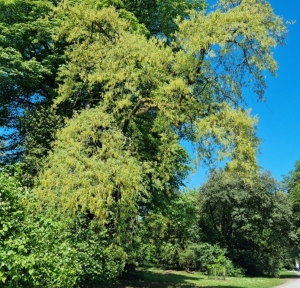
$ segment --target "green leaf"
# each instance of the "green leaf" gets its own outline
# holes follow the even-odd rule
[[[3,228],[2,228],[4,232],[7,232],[8,230],[8,226],[5,224],[3,224]]]

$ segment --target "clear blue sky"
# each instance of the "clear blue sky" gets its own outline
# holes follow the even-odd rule
[[[300,0],[269,0],[276,14],[283,17],[284,21],[289,21],[296,20],[297,22],[293,25],[288,26],[289,31],[285,46],[277,47],[274,52],[275,58],[279,65],[278,76],[275,78],[267,77],[267,83],[268,87],[265,95],[267,103],[257,102],[255,96],[250,94],[246,95],[248,107],[252,109],[252,115],[257,115],[259,119],[258,130],[258,136],[262,141],[260,152],[258,156],[258,164],[264,169],[269,170],[276,179],[281,180],[281,176],[286,174],[293,169],[295,161],[300,159]],[[200,187],[198,186],[206,180],[205,168],[200,167],[198,172],[192,176],[187,186]],[[208,0],[208,4],[215,4],[216,0]]]

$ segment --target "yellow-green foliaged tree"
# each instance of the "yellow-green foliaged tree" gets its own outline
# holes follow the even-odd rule
[[[175,187],[179,186],[187,171],[188,158],[185,150],[180,144],[180,139],[188,140],[194,144],[200,160],[229,159],[228,169],[240,175],[257,172],[256,151],[259,142],[255,135],[256,118],[251,117],[250,112],[244,109],[243,89],[248,86],[262,99],[265,88],[264,71],[275,74],[277,66],[271,50],[284,40],[286,29],[281,19],[274,14],[268,2],[263,0],[220,1],[216,9],[209,13],[196,9],[188,11],[187,17],[178,17],[174,22],[177,28],[170,37],[163,34],[150,37],[144,25],[137,25],[136,18],[130,19],[112,6],[100,4],[96,1],[72,1],[64,0],[55,11],[55,16],[60,24],[54,35],[56,41],[65,40],[68,44],[65,54],[68,62],[60,67],[58,97],[53,106],[67,105],[81,107],[81,111],[59,132],[46,166],[38,178],[36,192],[44,205],[56,208],[63,213],[75,215],[78,210],[88,211],[105,227],[117,231],[128,231],[120,237],[124,239],[132,232],[140,211],[146,204],[157,200],[162,195],[171,197]],[[117,239],[120,234],[113,232]]]

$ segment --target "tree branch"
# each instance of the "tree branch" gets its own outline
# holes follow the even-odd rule
[[[129,123],[132,116],[136,116],[139,117],[143,115],[148,112],[151,108],[157,108],[157,105],[155,104],[140,107],[143,105],[147,103],[152,103],[153,101],[153,99],[149,98],[143,98],[145,99],[140,99],[136,104],[132,110],[127,116],[126,118],[122,120],[122,129],[124,134],[125,134],[128,128]]]

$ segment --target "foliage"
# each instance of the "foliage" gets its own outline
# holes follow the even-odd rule
[[[49,21],[49,13],[51,12],[53,5],[51,1],[36,1],[30,0],[26,1],[18,0],[12,1],[0,0],[0,28],[2,32],[0,39],[0,99],[1,107],[0,112],[1,122],[1,126],[8,129],[5,133],[1,133],[1,139],[6,142],[2,150],[4,153],[1,160],[5,163],[20,159],[20,155],[23,151],[25,138],[31,128],[24,126],[20,120],[24,112],[30,113],[41,107],[49,107],[56,94],[57,83],[55,81],[57,68],[63,61],[63,51],[60,43],[53,44],[52,38],[54,22]],[[47,136],[42,142],[36,139],[36,144],[48,149],[52,137]],[[39,157],[44,156],[43,151],[39,153]],[[46,130],[46,126],[40,132],[42,133]],[[37,145],[32,149],[38,149]]]
[[[28,202],[30,198],[27,191],[22,188],[15,177],[2,170],[0,174],[1,179],[0,184],[1,209],[0,224],[1,228],[0,233],[0,250],[1,266],[0,270],[1,282],[6,287],[44,287],[50,285],[53,287],[72,287],[76,280],[76,272],[77,268],[74,262],[76,255],[75,250],[71,248],[67,241],[61,241],[61,237],[58,237],[59,233],[59,225],[51,220],[28,213],[24,206],[24,202]]]
[[[170,37],[177,29],[176,18],[180,18],[182,19],[188,17],[188,10],[203,10],[207,6],[203,0],[195,0],[191,1],[181,0],[163,0],[149,0],[145,1],[131,0],[123,0],[123,4],[126,10],[133,12],[138,21],[146,26],[149,31],[151,35],[159,35],[163,37]]]
[[[136,118],[152,117],[150,131],[158,133],[162,139],[166,126],[182,138],[186,138],[197,144],[200,159],[211,159],[218,154],[219,159],[232,158],[231,168],[239,170],[256,170],[255,149],[258,143],[252,126],[255,122],[246,111],[238,108],[242,95],[242,87],[252,84],[254,89],[261,98],[265,87],[262,72],[268,69],[273,75],[276,70],[276,64],[272,57],[271,48],[282,42],[285,36],[285,28],[268,3],[255,0],[239,2],[220,1],[218,8],[207,15],[202,11],[205,6],[203,1],[119,1],[6,1],[1,2],[1,23],[4,33],[1,39],[1,74],[3,86],[1,98],[4,126],[13,129],[11,135],[2,135],[6,141],[4,162],[24,152],[30,175],[37,173],[41,164],[36,160],[47,155],[57,128],[63,126],[61,117],[72,117],[74,111],[104,102],[115,112],[119,127],[130,136],[135,132],[144,130]],[[31,131],[30,120],[20,121],[24,111],[27,119],[43,123],[46,116],[52,115],[42,128],[39,124]],[[55,104],[61,103],[58,110],[51,111],[50,104],[57,97],[56,90],[59,86],[59,96]],[[155,37],[146,38],[146,27]],[[238,130],[233,124],[238,123]],[[128,132],[135,126],[135,131]]]
[[[184,269],[188,270],[192,268],[194,270],[207,272],[208,269],[212,268],[213,265],[222,264],[224,266],[226,266],[225,250],[215,245],[214,246],[207,243],[202,243],[200,244],[191,244],[184,250],[179,255],[180,259],[180,263]],[[220,264],[220,259],[225,260]]]
[[[45,157],[47,156],[52,146],[52,142],[56,136],[57,128],[64,126],[64,118],[53,110],[49,110],[49,107],[42,106],[32,111],[28,111],[24,113],[20,119],[19,133],[25,137],[24,142],[24,150],[22,153],[22,184],[28,187],[32,187],[34,182],[34,178],[43,166]]]
[[[250,73],[249,83],[253,83],[253,87],[261,87],[256,91],[261,98],[264,88],[264,82],[261,72],[266,69],[275,74],[276,64],[271,55],[271,47],[283,40],[285,29],[280,19],[275,16],[269,6],[256,1],[244,1],[231,10],[225,6],[207,16],[199,11],[191,11],[188,19],[180,21],[171,46],[165,45],[164,39],[152,38],[148,39],[138,33],[132,33],[131,26],[121,18],[115,9],[111,7],[98,10],[86,3],[64,4],[57,9],[57,18],[65,20],[57,32],[58,39],[64,39],[71,44],[65,52],[69,60],[68,65],[62,66],[59,75],[63,83],[59,88],[59,97],[55,103],[81,103],[82,106],[104,104],[114,111],[117,122],[126,136],[131,136],[129,127],[133,127],[136,118],[143,118],[150,114],[154,116],[152,129],[160,134],[162,140],[170,138],[162,132],[169,127],[176,131],[179,136],[197,143],[199,158],[213,158],[216,152],[220,160],[228,157],[232,159],[230,167],[236,170],[256,170],[255,158],[257,142],[255,138],[253,126],[255,122],[245,110],[233,107],[242,99],[241,89],[247,80],[243,75]],[[228,33],[224,33],[224,25],[228,25]],[[257,9],[261,13],[252,13],[252,9]],[[240,18],[247,24],[239,25]],[[254,26],[259,22],[265,25]],[[213,25],[215,31],[210,31]]]
[[[299,251],[300,227],[300,180],[300,161],[296,161],[293,170],[289,172],[289,175],[284,176],[283,182],[283,186],[289,195],[289,200],[292,207],[293,215],[293,223],[295,227],[296,233],[293,244],[290,249],[289,253],[287,253],[285,266],[288,268],[292,267],[293,270],[295,267],[295,261],[299,256]]]
[[[149,212],[145,215],[140,223],[140,230],[139,235],[143,244],[139,246],[139,255],[138,259],[141,265],[160,265],[164,267],[177,267],[182,266],[180,263],[180,259],[182,251],[199,238],[196,224],[197,222],[194,195],[192,191],[179,194],[166,204],[161,211],[158,207]]]
[[[79,269],[75,272],[77,277],[75,286],[82,287],[98,287],[104,284],[107,284],[114,281],[123,271],[127,256],[123,249],[108,237],[107,233],[95,220],[91,220],[89,214],[80,212],[76,214],[75,222],[70,219],[68,230],[67,240],[70,241],[72,249],[76,252],[76,258],[75,260],[79,267]],[[65,226],[62,230],[63,231],[67,230]]]
[[[296,161],[295,164],[294,170],[289,172],[289,175],[284,177],[284,185],[288,192],[290,196],[290,200],[293,208],[293,215],[295,223],[295,225],[298,227],[296,228],[300,227],[300,179],[300,161]]]
[[[0,281],[6,287],[73,287],[78,286],[93,287],[102,283],[108,283],[114,280],[123,270],[125,263],[126,255],[121,247],[108,243],[107,237],[104,231],[92,226],[83,215],[76,218],[77,224],[71,225],[73,220],[58,221],[47,215],[45,216],[37,212],[35,201],[28,191],[20,186],[18,179],[20,171],[18,167],[6,167],[6,171],[0,171],[1,214],[0,219],[0,256],[1,260]],[[10,175],[15,170],[15,176]],[[65,228],[68,221],[68,229]]]
[[[50,211],[52,206],[59,216],[74,215],[79,211],[90,213],[105,227],[117,243],[132,243],[135,233],[138,216],[154,215],[158,202],[163,206],[174,197],[188,170],[187,152],[180,145],[180,139],[187,139],[195,143],[200,159],[231,158],[228,168],[239,174],[256,171],[256,148],[258,144],[254,127],[256,120],[251,118],[249,112],[236,106],[242,98],[241,90],[246,80],[245,73],[250,73],[254,85],[263,88],[262,71],[267,70],[274,74],[277,66],[271,55],[271,47],[283,41],[285,29],[280,19],[274,15],[269,5],[248,0],[229,10],[224,1],[217,11],[211,13],[207,16],[199,10],[191,10],[188,17],[176,20],[177,29],[170,44],[166,45],[164,37],[145,37],[144,31],[125,18],[119,10],[102,2],[84,1],[63,1],[55,10],[54,18],[58,24],[53,40],[69,43],[64,53],[69,62],[60,66],[58,80],[60,84],[58,90],[59,97],[55,101],[55,107],[65,106],[81,107],[82,111],[74,116],[58,134],[44,169],[40,174],[35,191],[40,202]],[[160,242],[165,263],[175,263],[178,259],[178,251],[184,247],[186,241],[172,219],[175,240]],[[224,24],[227,28],[229,33],[224,33]],[[257,13],[251,13],[255,7]],[[255,26],[259,22],[264,25]]]
[[[58,67],[65,63],[64,52],[67,44],[62,41],[53,41],[53,29],[59,24],[53,19],[52,10],[59,1],[37,1],[33,0],[23,1],[19,0],[13,1],[1,0],[0,5],[0,23],[2,34],[0,41],[1,53],[0,57],[1,61],[1,91],[0,98],[1,108],[0,115],[1,119],[0,125],[10,130],[0,136],[7,143],[0,149],[8,153],[2,154],[2,161],[6,163],[16,160],[25,154],[26,164],[29,168],[27,177],[34,176],[37,172],[35,167],[41,166],[38,160],[46,155],[51,146],[49,144],[54,138],[53,130],[60,127],[61,119],[55,119],[59,116],[72,117],[72,109],[78,109],[78,107],[63,106],[60,110],[51,111],[50,105],[57,95],[56,90],[59,84],[56,80]],[[86,3],[95,4],[99,10],[105,6],[114,5],[119,12],[121,17],[131,23],[132,30],[138,30],[144,33],[163,33],[167,35],[174,31],[176,25],[172,18],[186,15],[188,9],[195,8],[199,9],[204,7],[203,1],[181,1],[86,1]],[[48,120],[43,127],[30,125],[30,122],[22,119],[25,112],[26,120],[43,123],[52,112],[52,122]],[[37,141],[31,141],[34,136]],[[31,185],[32,179],[28,179]]]
[[[291,208],[289,204],[287,195],[282,192],[276,190],[276,183],[269,174],[263,174],[252,180],[252,185],[248,184],[238,177],[230,176],[224,171],[219,171],[211,175],[207,183],[200,187],[199,200],[200,226],[202,230],[202,239],[211,243],[219,243],[220,246],[226,248],[228,252],[226,255],[236,264],[246,269],[247,274],[252,275],[275,275],[282,266],[286,251],[291,242],[293,229]]]
[[[239,176],[257,173],[256,152],[259,142],[255,134],[256,120],[244,109],[243,88],[249,87],[262,99],[265,88],[264,75],[267,71],[275,75],[277,67],[271,50],[284,41],[286,30],[282,20],[274,14],[267,1],[253,0],[235,1],[221,0],[215,10],[206,14],[204,1],[175,0],[171,1],[84,0],[44,1],[0,0],[0,27],[3,31],[0,40],[0,108],[1,126],[12,130],[2,136],[3,163],[22,160],[23,167],[22,184],[32,186],[33,176],[37,175],[33,192],[22,196],[11,194],[13,206],[25,202],[29,205],[24,219],[16,212],[15,236],[10,238],[3,224],[4,245],[13,245],[6,239],[24,239],[25,250],[14,248],[14,254],[34,260],[34,270],[23,264],[24,278],[20,276],[20,268],[3,270],[3,277],[13,285],[55,286],[95,286],[113,279],[123,271],[125,264],[143,263],[135,248],[150,262],[179,266],[180,257],[189,258],[198,253],[199,233],[193,195],[179,195],[179,190],[190,169],[190,159],[180,140],[190,141],[195,147],[199,161],[227,160],[227,170]],[[279,212],[274,213],[272,220],[279,223],[285,200],[283,195],[275,194],[281,202],[254,195],[255,202],[271,203]],[[263,231],[266,239],[274,239],[277,230],[260,230],[253,224],[264,221],[260,215],[251,222],[256,236]],[[214,231],[214,238],[230,248],[227,240]],[[19,187],[19,183],[6,189],[7,196]],[[245,232],[248,224],[239,219]],[[25,211],[21,204],[14,211]],[[249,232],[247,244],[253,235]]]
[[[74,117],[58,135],[54,147],[55,152],[50,155],[48,163],[35,191],[41,202],[49,210],[60,211],[57,217],[74,216],[79,211],[88,212],[95,216],[103,225],[110,225],[115,237],[121,237],[120,229],[125,234],[125,223],[133,225],[136,220],[137,214],[136,204],[140,194],[144,192],[143,181],[143,174],[147,167],[140,164],[129,149],[124,149],[126,139],[115,124],[112,116],[104,112],[106,108],[98,107],[83,112]],[[129,240],[124,234],[124,239]]]

